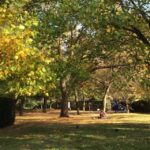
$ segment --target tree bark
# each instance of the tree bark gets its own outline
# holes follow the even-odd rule
[[[62,79],[60,83],[61,93],[61,108],[60,117],[69,117],[68,106],[68,101],[67,88],[66,81],[67,83],[66,79]]]
[[[106,111],[107,99],[107,95],[108,95],[111,84],[109,84],[106,88],[103,101],[103,110],[104,114]]]
[[[127,98],[126,101],[126,105],[127,113],[130,113],[129,107],[129,103]]]
[[[85,111],[85,97],[83,95],[83,111]]]
[[[47,98],[43,97],[42,99],[43,103],[43,113],[46,113],[47,111]]]
[[[49,110],[50,109],[52,109],[52,105],[56,102],[54,100],[54,103],[51,99],[50,102]],[[57,107],[57,106],[56,105],[56,107]]]
[[[16,112],[15,108],[16,104],[16,100],[9,98],[4,97],[0,97],[0,128],[2,128],[13,125],[15,121],[15,112]]]
[[[26,99],[22,98],[20,99],[19,100],[19,116],[23,116],[23,108],[25,100]]]
[[[75,99],[76,105],[77,115],[80,115],[79,103],[79,99],[78,92],[75,88]]]

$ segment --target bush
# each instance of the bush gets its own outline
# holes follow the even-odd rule
[[[134,101],[131,105],[133,113],[134,112],[139,112],[146,113],[150,113],[150,100],[141,100],[139,101]]]
[[[0,98],[0,128],[6,127],[14,124],[15,120],[15,107],[16,101],[12,99],[8,98]]]

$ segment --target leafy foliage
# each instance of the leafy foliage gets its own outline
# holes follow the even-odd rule
[[[137,0],[137,2],[130,0],[121,1],[123,0],[109,1],[95,0],[91,1],[87,0],[55,0],[51,1],[45,0],[15,0],[12,2],[7,0],[0,4],[0,80],[1,85],[0,92],[2,94],[16,97],[37,95],[48,96],[65,99],[67,103],[69,95],[71,97],[76,89],[82,93],[87,93],[88,96],[89,91],[92,90],[93,95],[102,97],[99,92],[104,93],[104,87],[107,87],[109,83],[112,83],[115,90],[119,89],[136,94],[130,88],[130,84],[138,83],[137,86],[142,87],[144,90],[149,91],[150,53],[149,49],[150,47],[149,27],[150,22],[149,11],[149,0]],[[103,84],[97,84],[96,80],[100,80]],[[107,69],[107,71],[102,71],[102,69]],[[100,69],[99,73],[95,72]],[[97,79],[93,80],[93,77]]]
[[[52,59],[49,58],[44,54],[34,47],[33,43],[33,39],[37,32],[33,29],[39,24],[36,18],[32,16],[26,11],[25,11],[19,7],[24,5],[22,0],[19,4],[15,1],[17,3],[10,4],[9,7],[5,7],[5,5],[0,8],[1,17],[0,40],[1,40],[0,47],[0,56],[1,60],[0,65],[0,80],[2,88],[1,89],[1,93],[8,95],[11,95],[16,97],[21,96],[30,95],[34,95],[38,92],[48,95],[46,89],[52,88],[52,79],[50,74],[51,70],[50,67],[48,67]],[[45,87],[44,83],[48,83]]]

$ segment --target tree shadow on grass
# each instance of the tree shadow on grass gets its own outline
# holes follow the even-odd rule
[[[7,128],[3,130],[0,130],[0,149],[5,150],[47,150],[51,149],[74,150],[74,149],[85,150],[89,149],[90,150],[117,150],[115,149],[122,150],[146,150],[150,149],[149,140],[150,142],[150,125],[146,124],[105,124],[79,125],[81,124],[75,125],[70,124],[42,123],[33,122],[31,123],[26,123]]]

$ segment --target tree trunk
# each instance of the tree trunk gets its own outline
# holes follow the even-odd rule
[[[0,128],[2,128],[13,125],[15,121],[15,110],[16,112],[15,108],[16,104],[16,100],[9,98],[0,97]]]
[[[103,111],[105,114],[106,110],[107,100],[107,98],[111,84],[108,85],[110,86],[107,86],[105,91],[103,103]]]
[[[77,115],[80,115],[79,103],[79,99],[78,92],[75,88],[75,99],[76,105]]]
[[[83,111],[85,111],[85,99],[83,95]]]
[[[127,98],[126,101],[126,105],[127,113],[130,113],[129,107],[129,103]]]
[[[52,109],[52,105],[56,102],[53,102],[51,99],[50,101],[50,104],[49,109]],[[57,107],[57,106],[56,105],[56,107]]]
[[[91,102],[89,102],[88,105],[89,111],[91,111]]]
[[[130,113],[129,106],[129,97],[126,97],[126,95],[123,95],[123,99],[126,105],[125,104],[126,110],[127,111],[125,112]]]
[[[60,117],[69,117],[68,106],[68,99],[67,90],[66,79],[62,79],[64,80],[61,80],[60,84],[61,92],[61,108]]]
[[[20,99],[19,100],[19,116],[23,116],[23,108],[25,100],[26,99],[22,98]]]
[[[43,97],[42,99],[43,103],[43,113],[46,113],[47,111],[47,98]]]

